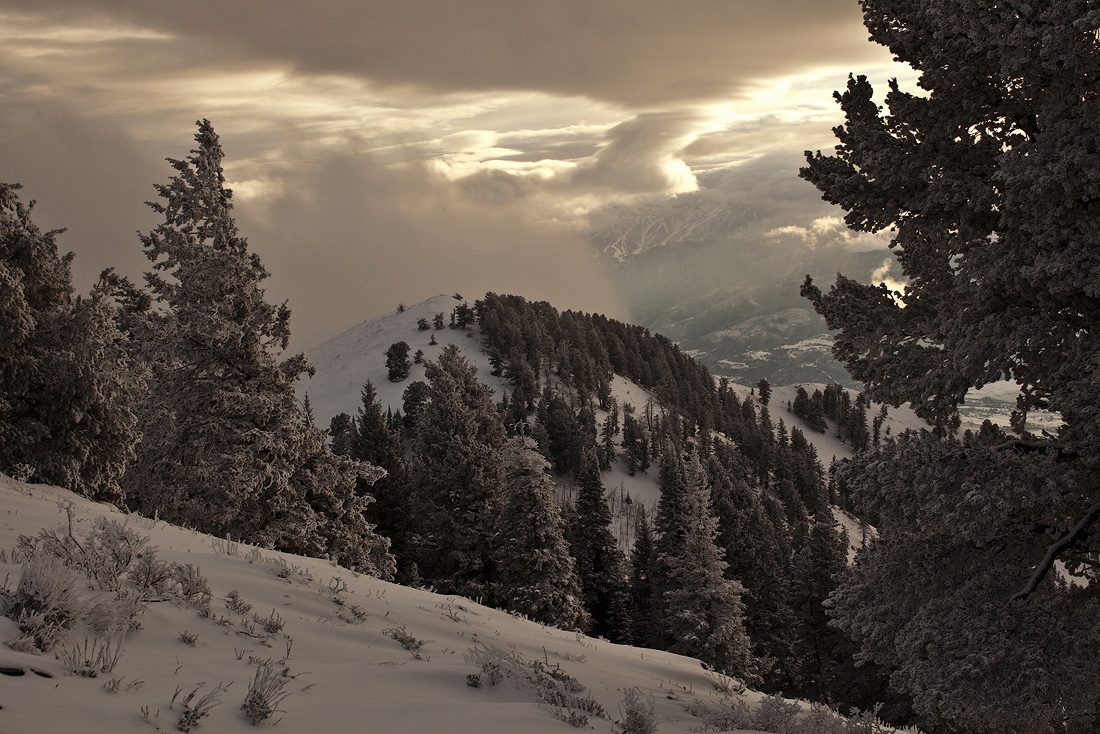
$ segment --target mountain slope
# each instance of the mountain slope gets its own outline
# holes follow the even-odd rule
[[[0,571],[17,580],[22,570],[9,554],[21,534],[35,536],[44,528],[66,534],[66,517],[58,505],[71,503],[74,535],[81,538],[97,521],[112,520],[149,537],[159,560],[195,564],[210,583],[212,617],[202,619],[195,605],[167,601],[150,603],[121,641],[123,653],[113,672],[92,678],[69,676],[53,654],[35,655],[0,646],[0,731],[117,734],[176,730],[184,697],[202,682],[199,697],[220,684],[228,688],[201,724],[203,731],[241,734],[257,731],[239,708],[258,665],[249,659],[269,660],[290,694],[279,707],[277,732],[433,732],[482,734],[486,732],[561,732],[569,729],[535,700],[535,691],[514,677],[473,689],[466,678],[480,672],[469,651],[495,649],[528,660],[560,666],[616,720],[625,689],[636,687],[654,702],[661,732],[688,732],[704,723],[687,711],[696,700],[717,708],[742,700],[754,705],[761,697],[751,692],[731,698],[715,689],[721,679],[706,672],[696,660],[664,652],[617,645],[530,622],[458,597],[447,597],[354,574],[325,561],[254,549],[131,515],[53,487],[23,484],[0,474],[0,500],[8,511],[0,528],[0,547],[6,549]],[[277,633],[246,632],[252,614],[285,622]],[[223,599],[234,589],[253,611],[243,614],[228,609]],[[0,616],[0,633],[6,641],[19,635],[14,621]],[[69,648],[83,644],[88,629],[78,626],[63,643]],[[589,714],[590,724],[603,731],[611,727],[610,720]],[[423,640],[418,650],[406,650],[396,638]],[[181,633],[197,635],[194,646],[183,642]],[[84,588],[85,598],[109,596]],[[111,680],[119,681],[117,693],[104,688]]]
[[[309,352],[308,356],[317,370],[315,375],[300,382],[298,387],[299,399],[308,394],[318,426],[327,427],[333,415],[344,412],[354,415],[359,406],[362,386],[369,380],[374,386],[383,409],[389,408],[396,412],[401,409],[403,392],[411,382],[424,379],[423,364],[414,364],[407,379],[397,383],[389,381],[385,353],[391,344],[401,341],[408,343],[410,360],[418,349],[424,350],[424,360],[434,360],[445,346],[453,343],[459,346],[470,363],[478,369],[479,379],[490,387],[499,398],[504,382],[491,376],[492,368],[485,353],[481,350],[476,325],[465,331],[451,328],[419,330],[417,326],[418,319],[424,318],[430,325],[436,315],[442,314],[447,325],[452,311],[461,301],[447,295],[438,295],[400,311],[396,311],[364,321]],[[434,336],[437,345],[429,344]]]

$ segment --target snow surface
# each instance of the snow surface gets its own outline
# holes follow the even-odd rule
[[[0,500],[5,511],[0,540],[6,562],[20,534],[36,535],[42,527],[62,532],[66,518],[57,502],[72,501],[77,537],[98,517],[114,519],[150,537],[160,560],[196,564],[209,581],[215,615],[231,618],[229,627],[198,616],[195,607],[166,602],[150,604],[124,642],[124,653],[112,674],[89,678],[67,676],[53,654],[31,655],[0,646],[0,668],[23,670],[24,675],[0,675],[0,732],[118,734],[176,731],[181,706],[169,707],[177,687],[183,696],[204,682],[203,693],[220,684],[229,687],[198,731],[237,734],[257,731],[239,708],[256,667],[248,657],[283,659],[286,655],[288,697],[275,730],[282,734],[364,732],[416,733],[561,732],[572,730],[535,701],[533,693],[506,680],[495,686],[469,687],[465,678],[479,668],[464,657],[478,642],[561,666],[617,719],[624,690],[635,686],[654,700],[660,733],[689,732],[703,723],[686,711],[695,699],[716,708],[741,698],[751,705],[761,698],[751,691],[731,698],[720,692],[697,660],[659,651],[619,645],[538,624],[455,596],[445,596],[357,575],[328,562],[232,544],[92,502],[56,487],[23,484],[0,474]],[[263,618],[276,611],[286,625],[266,646],[238,631],[243,618],[224,607],[223,598],[233,589]],[[358,605],[366,616],[360,624],[341,620],[330,587],[345,584],[344,606]],[[426,640],[417,658],[382,631],[403,627],[409,635]],[[18,636],[15,622],[0,617],[0,641]],[[21,573],[19,564],[3,563],[0,568],[14,583]],[[591,718],[596,731],[611,731],[611,720]],[[181,631],[199,635],[195,647],[180,640]],[[85,629],[72,632],[67,643],[84,643]],[[103,687],[113,677],[121,682],[114,694]]]
[[[333,416],[342,412],[354,416],[361,405],[361,389],[368,380],[373,384],[383,411],[390,407],[394,412],[401,410],[403,392],[413,381],[424,380],[424,364],[413,364],[408,378],[400,382],[389,382],[385,352],[392,344],[401,341],[408,343],[410,361],[418,349],[424,350],[424,361],[435,360],[446,345],[453,343],[461,348],[464,356],[478,371],[478,379],[492,389],[498,401],[506,383],[490,374],[492,368],[482,348],[479,328],[475,325],[463,330],[449,328],[451,311],[461,302],[448,295],[439,295],[407,308],[364,321],[311,351],[307,355],[316,369],[316,375],[298,382],[298,395],[301,400],[308,394],[318,427],[327,428]],[[441,329],[418,330],[417,322],[422,317],[430,324],[437,313],[444,313],[445,328]],[[429,344],[433,335],[439,344]]]

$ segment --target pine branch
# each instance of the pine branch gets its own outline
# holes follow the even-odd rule
[[[1024,587],[1012,597],[1011,601],[1026,600],[1035,590],[1048,573],[1059,556],[1083,537],[1100,516],[1100,502],[1096,502],[1079,521],[1076,526],[1060,539],[1048,546],[1046,554]]]

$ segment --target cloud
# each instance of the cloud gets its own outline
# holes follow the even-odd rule
[[[143,202],[153,197],[158,165],[130,137],[111,127],[82,118],[57,101],[38,101],[31,103],[0,105],[0,181],[23,184],[22,200],[37,200],[32,216],[41,229],[67,229],[57,240],[61,252],[73,251],[76,256],[73,265],[74,284],[79,292],[86,292],[106,267],[114,267],[123,273],[137,278],[149,263],[142,252],[135,230],[155,221],[155,215]]]
[[[7,0],[9,8],[50,19],[82,17],[106,18],[180,38],[180,44],[225,47],[242,61],[252,58],[288,64],[300,73],[356,77],[386,88],[417,88],[431,93],[497,90],[538,90],[558,96],[582,96],[640,109],[673,102],[731,97],[745,91],[754,81],[785,76],[809,65],[831,62],[849,64],[886,56],[867,45],[858,6],[847,0],[791,0],[781,3],[749,3],[726,0],[603,0],[557,0],[551,3],[518,3],[513,0],[405,0],[401,2],[321,0],[304,5],[293,0],[195,0],[189,3],[150,3],[145,0]]]
[[[679,156],[684,147],[700,132],[700,127],[709,124],[705,116],[695,112],[673,111],[641,114],[614,127],[606,134],[604,146],[594,155],[579,164],[572,178],[572,185],[587,188],[603,188],[626,193],[658,193],[675,194],[695,190],[697,185],[694,175]]]
[[[854,231],[848,228],[840,216],[830,215],[812,220],[808,225],[786,225],[774,228],[764,234],[776,240],[795,239],[814,249],[821,248],[839,247],[852,251],[863,251],[887,248],[893,236],[889,231],[874,234]],[[884,264],[888,266],[893,260],[889,257]]]
[[[306,346],[393,305],[445,292],[513,291],[570,307],[623,313],[582,238],[586,221],[607,206],[706,195],[751,211],[749,236],[761,244],[787,243],[806,250],[809,236],[847,247],[841,232],[817,232],[814,221],[834,214],[810,185],[796,178],[802,149],[832,145],[828,130],[838,117],[827,91],[842,84],[846,68],[884,68],[890,54],[867,43],[857,4],[847,0],[791,0],[782,4],[723,0],[561,0],[534,4],[503,0],[385,0],[293,2],[289,0],[196,0],[187,4],[138,0],[6,0],[0,14],[0,178],[25,182],[47,226],[70,226],[61,246],[77,251],[76,270],[85,283],[107,264],[135,276],[147,267],[133,232],[156,224],[143,202],[172,172],[160,161],[188,154],[196,118],[210,117],[222,138],[240,226],[271,271],[270,296],[292,301],[296,344]]]
[[[424,159],[394,160],[348,146],[324,156],[290,160],[274,175],[280,180],[270,187],[280,194],[237,203],[237,223],[272,274],[267,291],[272,299],[291,301],[296,350],[310,347],[375,314],[442,293],[460,292],[473,299],[490,290],[550,301],[558,307],[600,312],[621,318],[626,315],[608,279],[573,226],[545,220],[537,202],[505,208],[450,181]]]
[[[871,276],[871,285],[883,284],[891,291],[898,294],[903,294],[907,288],[907,284],[894,278],[890,274],[891,270],[896,266],[896,262],[893,257],[888,257],[883,262],[880,267],[874,270]]]

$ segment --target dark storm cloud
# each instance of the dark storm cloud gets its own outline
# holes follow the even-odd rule
[[[888,57],[866,41],[855,0],[756,2],[737,0],[463,0],[317,0],[197,0],[187,3],[138,0],[3,0],[0,9],[0,180],[22,180],[44,226],[69,226],[60,246],[77,252],[76,270],[81,291],[108,264],[134,277],[147,267],[134,232],[157,224],[144,202],[173,173],[162,158],[187,156],[196,118],[209,117],[222,137],[239,225],[272,274],[268,296],[291,301],[296,348],[303,348],[394,305],[458,289],[473,299],[488,289],[550,300],[560,307],[607,311],[625,317],[582,237],[586,216],[610,202],[623,206],[684,194],[695,186],[758,213],[759,236],[783,227],[775,246],[806,246],[801,232],[832,232],[812,223],[831,211],[796,174],[803,148],[829,145],[828,126],[812,103],[822,67],[860,68]],[[787,85],[800,99],[782,101],[784,113],[762,116],[761,95]]]
[[[594,261],[582,237],[568,227],[541,220],[535,208],[497,206],[446,180],[422,160],[393,161],[349,147],[322,156],[288,161],[284,173],[276,179],[282,192],[237,203],[237,223],[272,274],[268,288],[271,297],[290,300],[297,349],[310,347],[369,317],[392,309],[400,302],[410,303],[457,290],[471,300],[490,290],[550,300],[558,307],[602,312],[622,318],[626,315],[599,265]]]
[[[852,62],[870,55],[857,4],[851,0],[787,0],[767,3],[756,0],[556,0],[548,2],[422,0],[372,1],[320,0],[306,4],[291,0],[195,0],[185,3],[138,0],[6,0],[7,7],[56,18],[71,18],[76,11],[114,18],[182,37],[186,45],[208,41],[240,56],[285,61],[304,72],[356,76],[387,87],[415,87],[436,92],[495,90],[537,90],[553,94],[613,101],[636,109],[670,102],[728,97],[742,91],[746,82],[791,74],[807,66]]]

